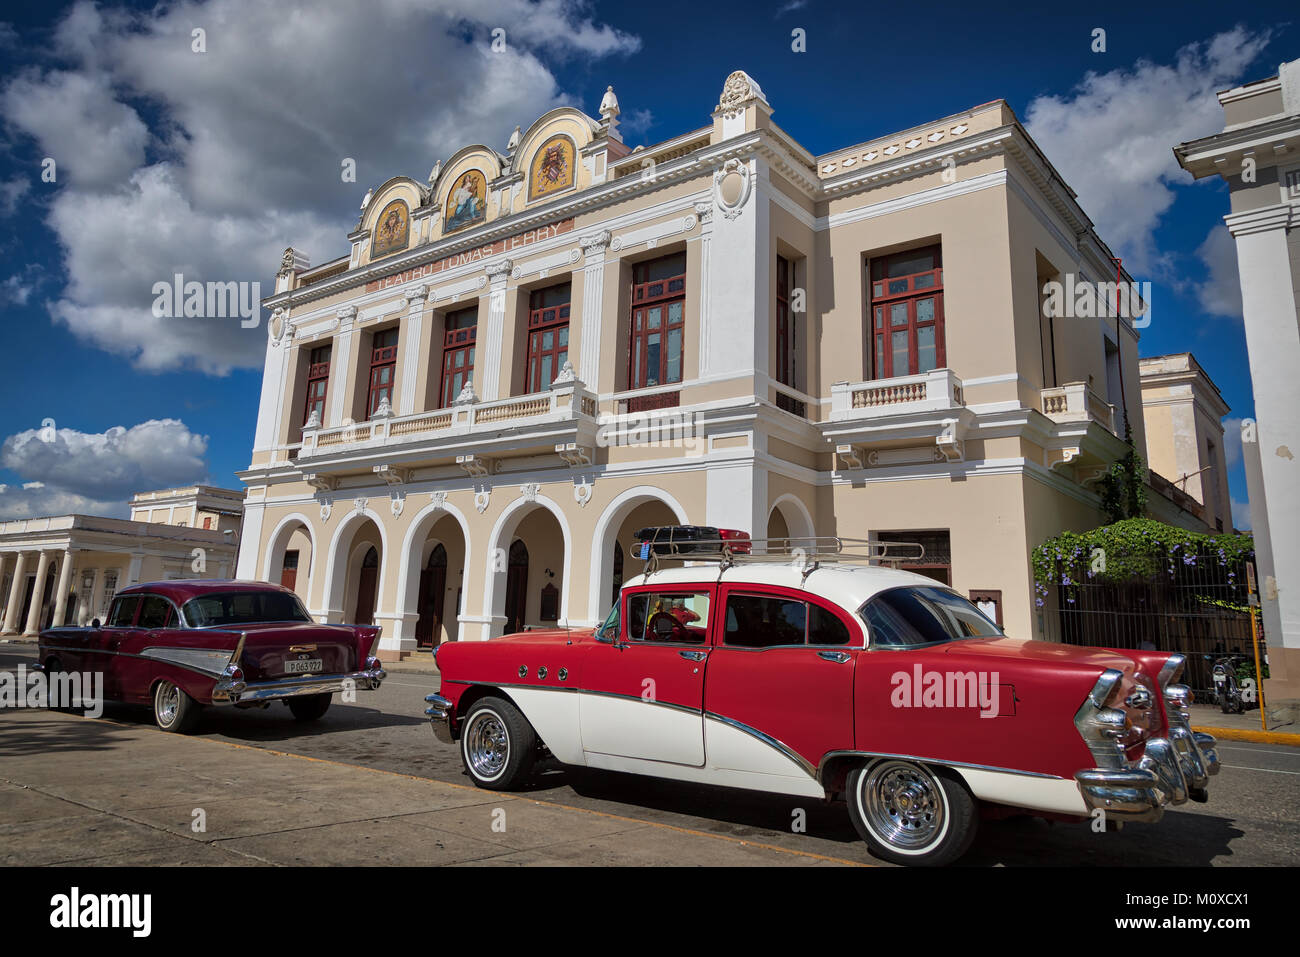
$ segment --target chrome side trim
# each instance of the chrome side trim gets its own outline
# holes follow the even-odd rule
[[[559,689],[546,688],[542,690],[575,690],[582,694],[625,700],[647,704],[696,716],[702,716],[706,713],[701,709],[692,708],[681,705],[646,699],[638,695],[632,695],[586,689]]]
[[[705,718],[712,719],[749,735],[777,751],[800,767],[804,772],[814,779],[818,779],[818,769],[809,761],[793,749],[768,734],[736,720],[711,712],[703,712]]]
[[[1057,775],[998,766],[993,766],[933,757],[927,757],[915,755],[851,750],[829,751],[822,759],[816,773],[817,780],[822,780],[826,764],[837,757],[888,758],[951,767],[1011,774],[1027,777],[1051,780],[1068,780]]]
[[[159,660],[188,669],[216,676],[221,674],[232,659],[230,651],[226,649],[202,649],[180,648],[165,646],[157,646],[144,649],[139,657]]]
[[[211,678],[221,676],[230,660],[230,653],[226,650],[204,649],[177,649],[181,651],[199,651],[206,655],[220,655],[220,663],[213,667],[206,667],[200,664],[189,663],[159,654],[149,654],[157,650],[168,650],[150,648],[139,654],[108,649],[50,645],[45,645],[45,651],[62,652],[84,655],[91,654],[123,658],[158,661]]]

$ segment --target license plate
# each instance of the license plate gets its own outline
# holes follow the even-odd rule
[[[286,673],[313,673],[323,670],[323,660],[319,658],[310,658],[306,659],[288,660],[285,662],[284,669]]]

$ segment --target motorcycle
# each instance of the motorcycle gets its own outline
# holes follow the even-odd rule
[[[1238,662],[1250,661],[1245,655],[1229,654],[1214,661],[1212,672],[1217,700],[1224,714],[1241,713],[1257,704],[1256,684],[1253,677],[1238,678],[1237,673]]]

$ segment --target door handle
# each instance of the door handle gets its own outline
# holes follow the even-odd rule
[[[838,663],[844,663],[850,660],[851,656],[847,652],[833,651],[822,651],[817,654],[822,659]]]
[[[701,651],[688,651],[684,650],[679,652],[679,655],[685,659],[697,662],[702,661],[707,657],[707,652]]]

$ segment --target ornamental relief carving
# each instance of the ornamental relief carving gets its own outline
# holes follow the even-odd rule
[[[726,161],[721,168],[715,171],[713,192],[715,204],[727,219],[734,219],[741,214],[752,191],[752,176],[749,166],[737,159],[733,158]]]

